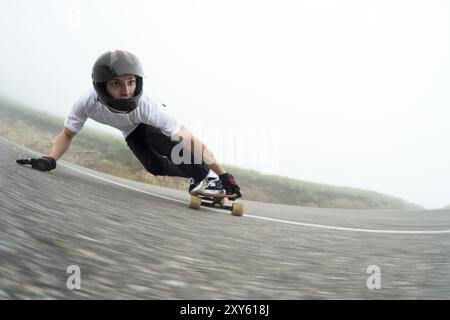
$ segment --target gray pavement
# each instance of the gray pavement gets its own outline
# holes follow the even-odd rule
[[[450,299],[450,210],[423,211],[351,210],[310,208],[245,201],[246,217],[235,217],[224,211],[205,208],[194,210],[187,208],[189,197],[187,193],[112,177],[60,161],[56,170],[45,173],[16,165],[15,159],[36,155],[0,138],[0,299]],[[69,290],[65,282],[72,275],[65,271],[73,264],[81,269],[81,290]],[[373,264],[380,268],[381,289],[369,290],[366,283],[370,275],[366,269]]]

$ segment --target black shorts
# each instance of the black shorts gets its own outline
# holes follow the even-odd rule
[[[126,141],[128,146],[143,165],[147,171],[156,176],[175,176],[188,178],[192,177],[198,180],[204,180],[210,169],[205,163],[197,164],[193,161],[189,164],[182,163],[177,165],[171,161],[171,154],[173,147],[179,143],[178,141],[172,141],[170,137],[166,135],[158,128],[145,124],[140,124],[127,136]],[[190,159],[193,160],[193,154]]]

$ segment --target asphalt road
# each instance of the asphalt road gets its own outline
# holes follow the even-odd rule
[[[56,170],[45,173],[15,164],[16,158],[35,156],[32,152],[0,139],[0,299],[450,299],[450,210],[422,211],[392,211],[321,209],[279,205],[245,201],[246,213],[245,217],[235,217],[224,211],[205,208],[194,210],[187,208],[189,197],[187,193],[115,178],[60,161]],[[80,268],[81,289],[68,289],[66,280],[73,275],[66,270],[74,264]],[[381,289],[369,289],[366,281],[379,275]],[[367,273],[367,267],[379,266],[379,273]]]

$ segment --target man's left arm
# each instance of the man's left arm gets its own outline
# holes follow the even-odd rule
[[[197,159],[201,159],[205,163],[218,175],[227,194],[237,194],[236,199],[242,196],[240,189],[237,183],[235,178],[229,173],[219,164],[214,155],[206,146],[203,142],[202,142],[189,131],[185,127],[181,127],[181,128],[176,136],[177,141],[183,140],[182,141],[184,149],[185,147],[191,154],[191,150],[193,150],[194,155]]]
[[[194,154],[197,159],[201,159],[204,162],[219,176],[226,173],[225,169],[219,164],[214,155],[201,140],[194,136],[189,130],[182,126],[176,136],[177,141],[182,141],[184,147],[191,152],[191,150],[194,150]]]

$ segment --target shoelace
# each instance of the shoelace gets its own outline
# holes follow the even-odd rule
[[[207,183],[207,188],[214,187],[212,188],[216,188],[217,187],[218,179],[211,179],[209,180],[208,178]]]

